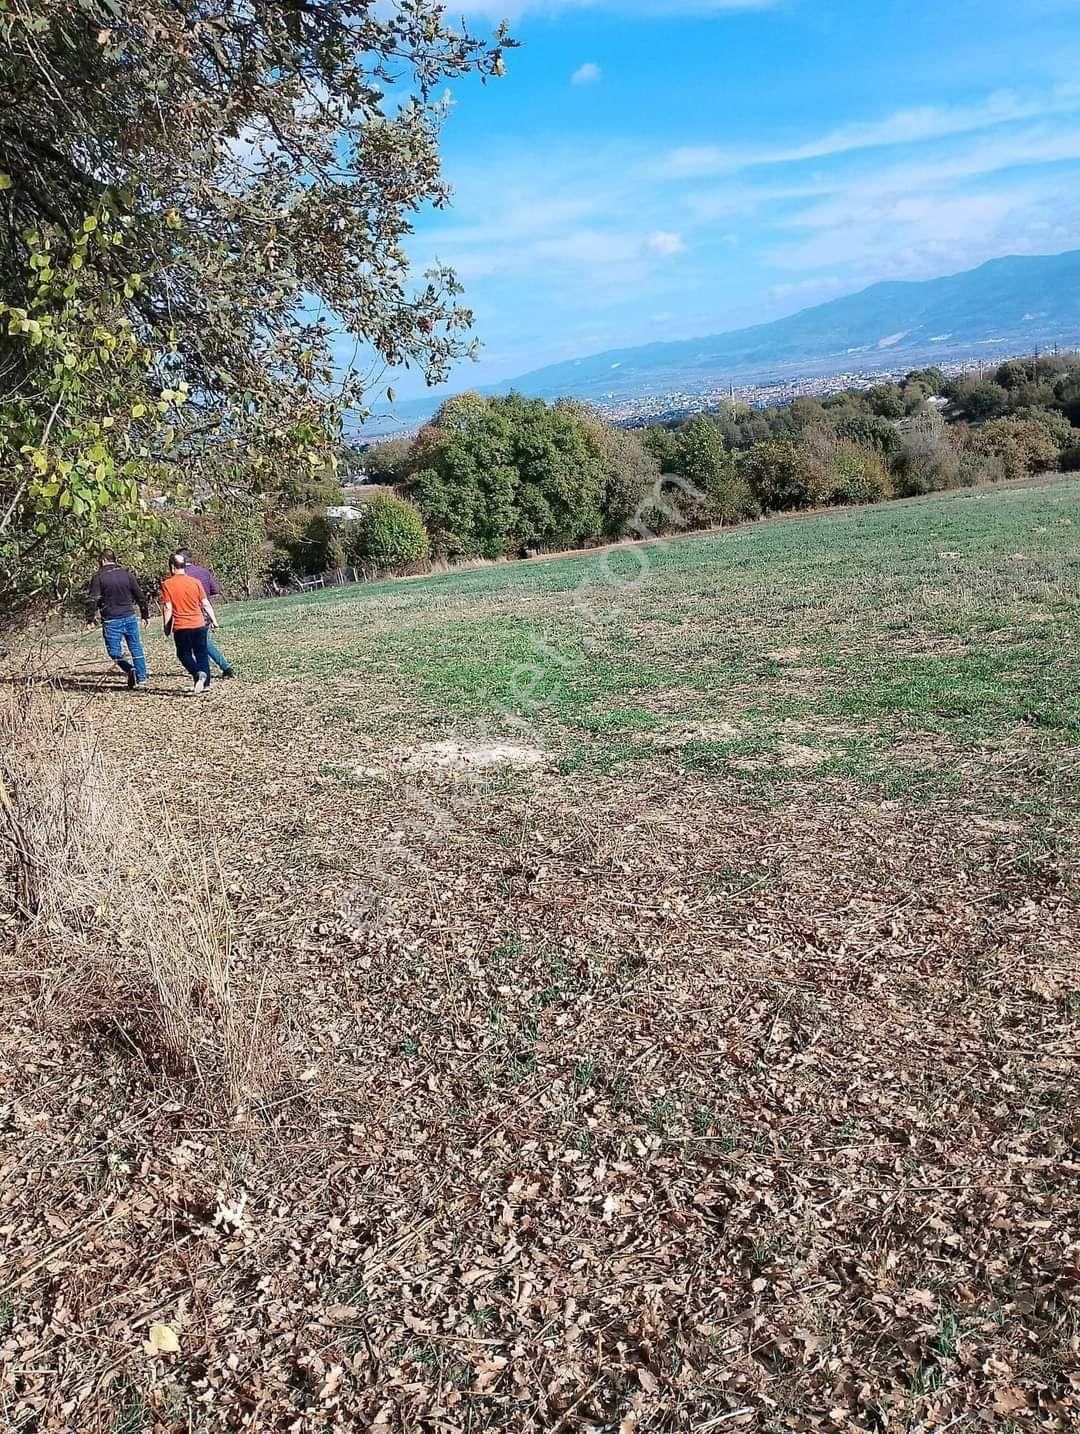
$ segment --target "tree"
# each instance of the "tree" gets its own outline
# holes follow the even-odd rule
[[[608,476],[604,460],[573,405],[550,407],[541,400],[527,400],[518,395],[490,398],[468,393],[443,405],[432,424],[421,432],[414,447],[408,492],[423,514],[437,552],[494,557],[525,547],[568,546],[601,536],[604,529],[603,506]]]
[[[789,439],[778,439],[756,444],[742,459],[742,472],[751,492],[764,512],[805,507],[818,500],[823,486],[818,465],[804,446]]]
[[[240,466],[265,488],[299,464],[322,468],[331,461],[344,409],[361,408],[380,364],[417,366],[431,381],[445,376],[450,359],[466,351],[469,317],[453,274],[443,268],[414,283],[404,248],[415,212],[449,200],[439,169],[438,135],[445,108],[437,88],[450,77],[501,74],[507,38],[501,30],[487,43],[447,23],[436,0],[246,0],[141,0],[4,0],[0,19],[0,294],[33,324],[42,249],[75,249],[89,220],[118,239],[113,248],[91,246],[93,283],[79,285],[64,323],[91,333],[98,319],[126,353],[130,388],[188,395],[166,441],[140,434],[135,462],[181,456],[189,476]],[[0,399],[7,429],[32,424],[24,445],[39,446],[58,396],[42,376],[40,353],[9,325],[0,343]],[[353,340],[362,361],[342,375],[332,348],[341,333]],[[46,435],[55,444],[66,421],[83,422],[64,399]],[[25,412],[25,394],[43,397],[45,417]],[[84,537],[77,525],[64,524],[73,549]],[[113,397],[121,375],[113,359]],[[8,527],[26,510],[15,504]]]
[[[701,523],[725,523],[748,515],[757,510],[744,478],[726,448],[719,428],[709,417],[699,416],[689,421],[679,432],[678,464],[676,471],[702,493],[704,500],[701,513],[693,516]]]
[[[673,424],[653,424],[643,430],[643,445],[656,461],[662,473],[676,472],[680,452],[678,430]]]
[[[974,453],[999,461],[1005,478],[1015,479],[1056,466],[1060,453],[1059,443],[1047,426],[1036,419],[1009,416],[996,419],[971,432],[968,442]]]
[[[442,274],[410,299],[401,242],[409,233],[409,216],[426,203],[445,204],[448,192],[439,175],[437,136],[445,105],[432,97],[441,81],[471,72],[501,74],[506,38],[501,30],[489,45],[448,24],[436,0],[381,4],[368,0],[252,0],[241,7],[224,0],[82,0],[8,0],[0,14],[0,92],[0,169],[10,177],[0,220],[6,231],[1,288],[17,295],[23,233],[47,221],[71,227],[108,192],[126,196],[139,235],[136,250],[148,283],[132,306],[143,324],[173,323],[191,387],[263,389],[271,366],[279,384],[305,386],[327,357],[328,322],[311,317],[320,304],[339,326],[391,363],[411,361],[440,375],[454,352],[463,315],[450,301],[454,287]],[[414,95],[403,104],[388,103],[385,90],[412,81]]]
[[[1071,424],[1080,427],[1080,374],[1066,374],[1055,384],[1054,401]]]
[[[937,396],[943,393],[947,384],[947,380],[942,370],[937,365],[910,371],[905,377],[905,385],[916,385],[922,388],[923,392],[929,396]]]
[[[756,442],[765,441],[773,435],[767,415],[744,405],[726,405],[712,416],[729,450],[741,450],[749,448]]]
[[[410,460],[411,446],[405,439],[390,439],[369,445],[359,456],[359,465],[363,475],[363,481],[394,486],[405,479]]]
[[[837,438],[849,440],[862,446],[876,448],[887,458],[893,458],[901,449],[901,437],[896,427],[889,420],[866,413],[851,413],[840,418],[836,426]]]
[[[1009,396],[1007,390],[987,378],[976,383],[962,400],[962,407],[967,416],[974,422],[990,420],[1005,414],[1009,407]]]
[[[635,520],[640,518],[648,496],[655,490],[660,477],[660,465],[646,446],[639,431],[615,426],[593,407],[575,401],[563,400],[556,407],[572,414],[581,426],[587,443],[601,464],[603,472],[603,491],[600,500],[603,536],[613,540],[624,536]]]
[[[85,216],[74,238],[55,228],[30,236],[24,304],[0,303],[0,494],[0,614],[12,622],[37,601],[62,599],[86,552],[100,546],[121,546],[137,563],[141,538],[152,537],[155,525],[143,492],[149,485],[174,497],[182,487],[175,468],[161,461],[177,453],[177,429],[190,396],[184,377],[173,377],[172,353],[147,346],[127,315],[128,300],[141,287],[140,275],[123,267],[125,233],[106,207]]]
[[[360,518],[350,525],[345,540],[347,558],[351,561],[372,562],[382,567],[393,567],[425,560],[430,555],[430,545],[421,514],[413,505],[392,495],[380,494],[365,505]]]
[[[870,411],[877,416],[888,419],[897,419],[903,417],[906,411],[905,401],[899,388],[894,384],[888,383],[873,386],[866,390],[865,398]]]

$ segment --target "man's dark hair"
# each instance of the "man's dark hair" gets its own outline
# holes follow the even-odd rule
[[[177,566],[182,567],[186,566],[189,555],[186,549],[182,548],[173,549],[170,559],[170,563]]]
[[[172,571],[177,572],[183,571],[185,567],[185,562],[182,555],[174,552],[170,557],[170,567]]]
[[[116,563],[117,560],[115,550],[104,549],[99,554],[99,558],[102,563]]]

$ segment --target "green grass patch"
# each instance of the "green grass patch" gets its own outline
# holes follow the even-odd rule
[[[500,563],[422,580],[337,589],[227,608],[222,641],[250,682],[290,680],[328,687],[323,710],[329,721],[414,742],[524,721],[568,774],[603,773],[650,757],[686,774],[730,774],[740,785],[845,780],[891,794],[937,793],[954,789],[962,758],[1011,741],[1057,755],[1030,771],[1024,799],[1052,807],[1063,794],[1057,770],[1074,762],[1080,739],[1080,556],[1080,482],[1056,481],[1040,486],[936,495],[920,501],[738,528],[682,540],[543,563]],[[792,745],[821,752],[820,760],[784,760]],[[912,758],[911,734],[926,735],[926,750]]]

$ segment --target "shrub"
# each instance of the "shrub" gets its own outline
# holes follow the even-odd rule
[[[393,486],[403,481],[407,473],[411,452],[411,444],[404,439],[389,439],[371,445],[358,455],[356,465],[362,472],[365,481]]]
[[[741,472],[750,492],[763,511],[769,511],[805,507],[815,502],[823,501],[827,486],[820,460],[804,446],[789,439],[779,439],[756,444],[745,455],[742,461]]]
[[[382,567],[393,567],[426,560],[430,553],[430,543],[420,512],[412,504],[392,495],[380,495],[365,506],[361,518],[351,525],[346,537],[346,553],[349,560],[373,562]]]
[[[1006,479],[1014,479],[1053,467],[1059,458],[1059,444],[1045,424],[1036,419],[1012,416],[996,419],[971,432],[968,442],[974,452],[1000,461]]]
[[[1060,449],[1067,447],[1079,437],[1066,416],[1058,410],[1039,406],[1018,408],[1012,416],[1016,419],[1030,421],[1042,425]]]
[[[946,437],[941,421],[925,421],[902,435],[902,447],[893,467],[893,489],[897,497],[917,496],[958,486],[960,479],[960,464],[957,449]]]
[[[11,859],[3,906],[7,986],[13,969],[33,969],[41,999],[38,1014],[62,1041],[76,1028],[100,1025],[120,1034],[140,1069],[167,1072],[171,1091],[184,1087],[184,1100],[197,1100],[217,1123],[250,1108],[281,1074],[273,984],[232,958],[232,922],[214,845],[198,827],[178,820],[152,791],[144,801],[123,764],[105,752],[74,711],[55,702],[48,687],[28,687],[0,702],[0,841]]]
[[[278,580],[287,581],[298,575],[317,575],[339,568],[344,564],[344,540],[340,525],[329,519],[322,508],[297,507],[275,514],[268,524],[269,535],[273,548],[269,570]]]
[[[831,490],[828,501],[835,503],[857,504],[877,502],[892,496],[893,489],[888,466],[880,450],[848,442],[837,445],[830,467]]]
[[[1005,476],[1005,471],[1000,459],[992,455],[978,452],[968,444],[959,451],[957,485],[964,487],[972,487],[983,484],[990,484],[1002,481]]]

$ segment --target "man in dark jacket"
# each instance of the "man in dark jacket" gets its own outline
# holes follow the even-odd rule
[[[174,555],[182,565],[185,573],[201,582],[208,598],[212,599],[222,594],[222,590],[214,574],[208,568],[192,561],[190,554],[186,549],[179,549]],[[232,678],[235,674],[233,667],[217,646],[208,631],[207,644],[208,657],[220,669],[222,678]]]
[[[100,557],[100,566],[89,586],[87,612],[87,626],[95,626],[100,622],[107,654],[126,676],[129,689],[142,686],[147,678],[147,670],[139,626],[139,617],[144,625],[149,617],[147,602],[134,573],[117,564],[114,551],[104,551]],[[124,654],[125,641],[130,653],[130,662]]]

